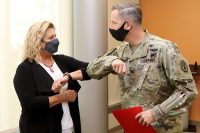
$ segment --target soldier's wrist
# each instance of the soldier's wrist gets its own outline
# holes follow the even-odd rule
[[[105,62],[105,66],[111,66],[112,68],[112,62],[117,59],[121,59],[119,57],[115,56],[109,56],[109,59]]]
[[[157,105],[153,108],[151,110],[153,117],[157,120],[164,116],[165,114],[162,109],[160,105],[159,104]]]

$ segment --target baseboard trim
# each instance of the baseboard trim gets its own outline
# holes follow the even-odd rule
[[[19,128],[11,128],[13,129],[3,130],[5,131],[0,131],[0,133],[19,133]]]
[[[114,127],[108,130],[108,133],[116,133],[114,132],[118,131],[122,129],[120,125],[115,127]]]
[[[121,102],[116,103],[111,105],[109,105],[108,110],[108,114],[111,113],[112,113],[112,111],[117,109],[121,109]]]
[[[191,125],[195,125],[200,126],[200,121],[195,121],[189,120],[189,124]]]

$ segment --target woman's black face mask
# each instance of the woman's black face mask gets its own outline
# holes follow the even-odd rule
[[[47,42],[45,47],[46,48],[42,49],[52,54],[56,52],[57,52],[59,44],[59,40],[57,38],[51,41]]]
[[[116,30],[109,28],[109,30],[111,34],[116,40],[120,41],[124,41],[124,40],[131,28],[129,30],[125,30],[124,27],[124,26],[126,22],[126,20],[123,25],[117,30]]]

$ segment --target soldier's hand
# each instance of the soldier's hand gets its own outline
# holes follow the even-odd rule
[[[124,76],[126,72],[126,66],[124,62],[119,59],[115,59],[115,61],[114,59],[112,63],[113,71],[114,69],[115,73],[119,74],[123,74],[121,75]]]
[[[151,111],[149,110],[145,111],[142,111],[144,112],[138,113],[135,117],[135,119],[138,119],[140,124],[142,124],[144,127],[144,125],[148,126],[153,122],[156,120],[154,118]]]

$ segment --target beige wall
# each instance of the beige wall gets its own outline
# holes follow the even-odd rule
[[[120,95],[121,93],[119,85],[117,76],[111,75],[108,78],[108,105],[111,105],[121,101]],[[108,25],[110,22],[110,13],[112,5],[116,4],[117,3],[126,3],[124,2],[133,3],[139,3],[139,0],[108,0]],[[108,34],[108,49],[110,49],[116,47],[116,46],[121,44],[123,42],[116,41],[110,34],[109,32]],[[112,114],[109,114],[108,119],[108,128],[110,129],[118,125],[118,123]]]

